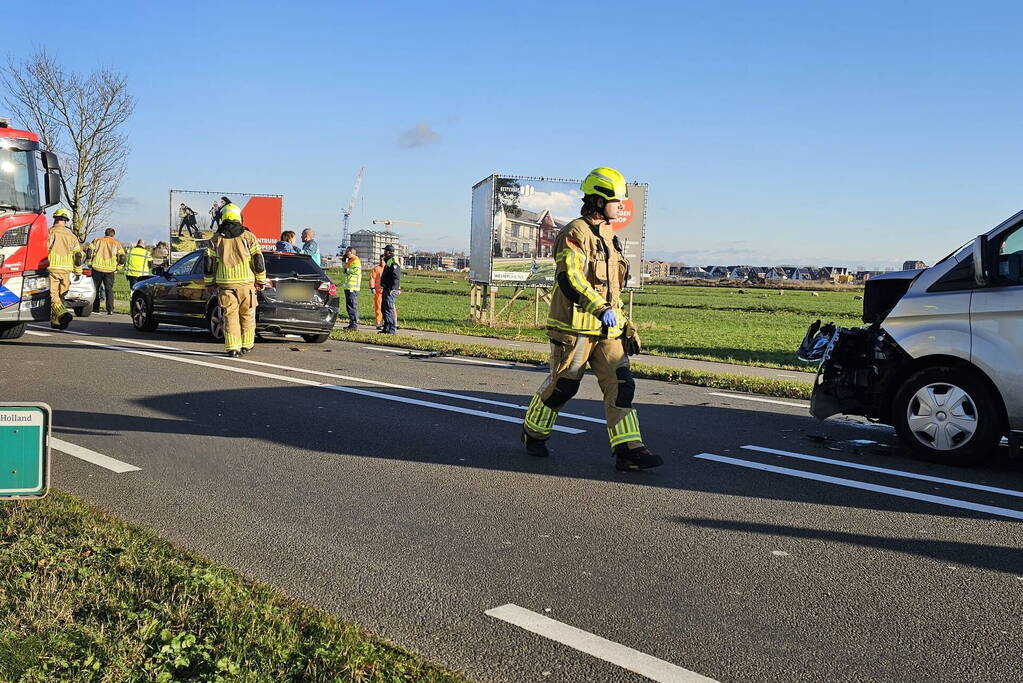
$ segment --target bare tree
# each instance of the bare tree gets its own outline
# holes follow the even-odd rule
[[[22,62],[10,59],[0,74],[0,79],[5,87],[4,102],[11,112],[22,124],[38,133],[45,148],[57,154],[61,164],[64,202],[72,212],[74,231],[85,240],[89,236],[113,201],[125,172],[129,148],[123,126],[134,111],[135,101],[128,90],[126,76],[109,69],[101,69],[87,75],[65,70],[44,49]]]

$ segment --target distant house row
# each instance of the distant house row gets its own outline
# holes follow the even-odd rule
[[[773,266],[730,265],[692,266],[661,261],[643,261],[643,276],[647,279],[681,279],[685,278],[708,279],[726,279],[756,282],[781,281],[827,282],[842,283],[862,282],[887,271],[871,270],[852,271],[848,268],[837,266],[816,267],[812,266]],[[907,261],[904,265],[904,269],[926,268],[925,263],[918,261]]]

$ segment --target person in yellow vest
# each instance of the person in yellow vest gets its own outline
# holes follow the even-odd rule
[[[369,279],[370,287],[374,297],[374,306],[376,329],[380,330],[383,326],[382,299],[381,277],[385,266],[385,258],[381,255],[378,260],[378,264],[371,269]]]
[[[96,238],[89,246],[90,264],[96,291],[96,296],[93,307],[93,312],[99,312],[102,288],[105,292],[106,313],[112,316],[114,307],[114,283],[115,273],[123,269],[125,261],[125,249],[115,238],[116,231],[112,228],[106,228],[103,237]]]
[[[74,317],[65,305],[64,299],[70,287],[71,273],[78,275],[82,274],[83,252],[81,243],[68,226],[70,215],[66,209],[58,208],[54,213],[52,225],[48,233],[48,264],[50,299],[50,326],[62,330],[67,328]]]
[[[131,289],[141,279],[149,276],[152,264],[152,258],[149,251],[146,249],[144,240],[139,239],[133,248],[129,249],[127,253],[125,268],[125,274]]]
[[[221,208],[218,229],[211,239],[205,255],[205,282],[208,290],[218,289],[218,302],[224,313],[224,340],[228,357],[237,357],[251,351],[255,340],[255,315],[257,304],[256,292],[264,288],[266,280],[265,261],[256,236],[242,225],[240,208],[229,202]]]
[[[627,356],[639,352],[639,339],[622,306],[621,292],[628,281],[629,267],[620,240],[615,236],[612,223],[618,217],[622,202],[627,196],[627,186],[624,176],[613,168],[601,167],[590,172],[581,185],[584,196],[581,216],[561,229],[555,241],[556,275],[547,326],[551,347],[548,376],[530,402],[524,421],[522,439],[529,455],[542,457],[550,455],[546,445],[559,411],[576,394],[587,365],[593,370],[604,396],[605,414],[612,452],[617,470],[640,470],[660,466],[664,460],[648,450],[642,441],[637,414],[632,406],[636,387]]]
[[[349,246],[344,252],[343,281],[346,308],[349,319],[349,324],[345,329],[351,331],[358,330],[358,299],[361,286],[362,269],[361,262],[354,247]]]

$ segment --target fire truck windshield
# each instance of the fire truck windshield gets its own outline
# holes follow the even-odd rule
[[[42,206],[39,191],[39,167],[38,154],[34,151],[0,147],[0,209],[19,211],[39,211]]]

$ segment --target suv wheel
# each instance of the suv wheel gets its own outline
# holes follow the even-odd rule
[[[93,310],[91,305],[85,305],[79,306],[73,309],[77,317],[88,317],[92,314]]]
[[[309,343],[323,343],[330,337],[329,333],[325,334],[303,334],[301,335],[304,340]]]
[[[898,390],[893,406],[893,425],[904,444],[922,458],[947,465],[968,466],[980,464],[992,454],[1004,431],[999,401],[988,386],[968,370],[955,367],[934,367],[915,372]]]
[[[215,298],[208,306],[206,318],[207,329],[214,340],[219,341],[223,341],[224,337],[225,319],[224,309],[219,304]]]
[[[136,294],[131,301],[131,317],[133,325],[137,331],[152,332],[157,329],[158,324],[153,315],[152,306],[143,294]]]

